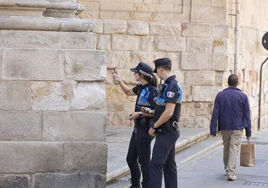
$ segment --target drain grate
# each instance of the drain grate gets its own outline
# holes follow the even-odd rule
[[[254,186],[263,187],[268,187],[268,182],[252,182],[248,181],[243,184],[244,185]]]
[[[251,142],[257,145],[268,145],[268,142],[262,142],[255,141]],[[248,141],[243,141],[240,143],[246,144],[247,142]]]

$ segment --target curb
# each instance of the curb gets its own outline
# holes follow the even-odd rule
[[[204,149],[198,152],[193,155],[192,155],[179,163],[180,164],[186,163],[187,162],[195,158],[200,155],[201,155],[206,152],[210,151],[219,146],[222,145],[223,141],[222,140],[218,140],[218,141],[214,143],[215,144],[208,146],[210,147],[207,147]]]
[[[199,142],[209,137],[210,134],[209,131],[204,131],[200,133],[181,142],[176,144],[175,147],[175,153],[177,153],[193,145],[194,144]],[[110,183],[115,180],[119,179],[125,176],[130,174],[130,171],[128,166],[126,164],[126,166],[111,173],[107,174],[106,179],[106,184]],[[207,151],[206,150],[206,149],[204,149],[193,156],[200,155],[200,153]],[[185,160],[182,162],[186,162],[192,158],[195,158],[193,157],[188,157],[190,158]],[[217,146],[218,142],[212,145],[215,147]],[[181,161],[180,165],[182,163]],[[209,147],[210,148],[213,146]]]

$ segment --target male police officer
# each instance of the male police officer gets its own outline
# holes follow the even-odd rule
[[[154,61],[155,65],[155,70],[154,70],[161,79],[165,80],[164,84],[160,90],[160,96],[156,100],[156,106],[154,114],[154,122],[149,130],[149,134],[152,136],[156,136],[156,140],[154,146],[152,157],[150,165],[149,180],[149,188],[161,188],[162,182],[162,171],[164,172],[165,188],[177,188],[177,169],[175,159],[175,144],[180,135],[178,127],[178,123],[180,115],[182,96],[182,90],[179,84],[175,78],[171,71],[171,63],[170,59],[166,58],[162,58]]]

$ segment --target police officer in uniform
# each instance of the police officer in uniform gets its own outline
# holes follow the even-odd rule
[[[148,188],[149,171],[149,167],[151,151],[151,142],[153,138],[152,136],[148,135],[148,132],[153,116],[152,114],[141,111],[141,108],[148,108],[152,110],[155,108],[155,102],[154,100],[157,96],[157,89],[156,87],[157,81],[152,68],[146,64],[141,62],[134,68],[129,69],[133,72],[135,80],[139,83],[132,89],[125,85],[120,76],[116,71],[113,71],[113,75],[115,82],[119,84],[121,88],[126,95],[131,96],[137,95],[136,103],[135,108],[135,112],[130,115],[129,119],[134,120],[135,124],[133,132],[130,140],[129,147],[127,155],[127,162],[130,169],[131,175],[131,188],[140,188],[140,181],[141,171],[143,176],[142,187],[144,188]]]
[[[149,178],[149,188],[161,188],[162,182],[162,173],[164,173],[165,188],[177,188],[177,168],[175,160],[175,144],[180,135],[178,127],[178,123],[180,115],[182,98],[182,90],[178,82],[175,78],[171,71],[171,63],[170,59],[166,58],[162,58],[154,61],[155,65],[155,71],[159,77],[165,81],[160,90],[159,96],[156,100],[156,107],[154,113],[154,120],[149,131],[149,135],[156,136],[156,140],[154,146],[150,165]]]

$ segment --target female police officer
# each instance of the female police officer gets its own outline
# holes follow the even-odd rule
[[[134,68],[129,69],[134,73],[135,80],[139,83],[132,89],[125,85],[120,76],[116,71],[113,71],[113,76],[115,83],[118,83],[125,94],[129,96],[137,95],[136,104],[134,113],[130,115],[129,119],[134,120],[135,124],[133,132],[130,140],[128,152],[127,157],[127,162],[130,169],[131,175],[131,180],[132,184],[131,188],[140,188],[140,182],[141,171],[143,179],[142,184],[142,188],[148,188],[149,171],[149,167],[151,150],[151,145],[152,137],[148,133],[148,132],[152,118],[152,114],[141,112],[141,107],[148,107],[153,110],[155,106],[154,100],[157,96],[157,91],[156,86],[157,82],[156,78],[153,73],[153,69],[145,63],[141,62]],[[142,168],[140,173],[140,166]]]

